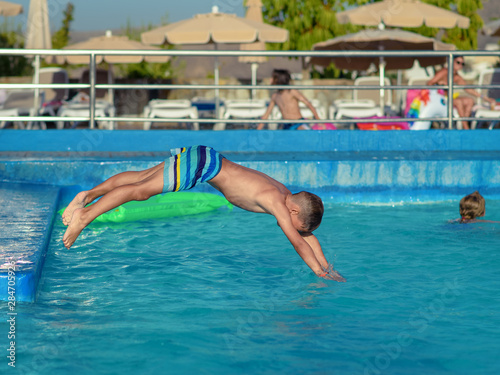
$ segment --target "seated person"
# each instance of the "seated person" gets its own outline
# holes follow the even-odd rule
[[[474,99],[467,96],[454,96],[453,101],[453,105],[457,110],[459,117],[471,117],[472,109],[474,105]],[[466,85],[466,82],[458,73],[463,67],[465,65],[463,56],[455,56],[453,71],[454,74],[453,79],[453,83],[459,85]],[[448,68],[443,68],[435,74],[433,78],[427,82],[427,85],[448,85]],[[477,91],[473,89],[465,89],[464,91],[475,97],[481,97],[481,94]],[[496,102],[494,99],[483,96],[483,100],[490,102],[493,106]],[[463,129],[469,129],[469,125],[467,121],[463,121],[462,124]],[[446,90],[442,94],[447,95]]]

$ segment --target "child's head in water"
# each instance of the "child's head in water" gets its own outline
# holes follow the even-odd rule
[[[485,215],[485,199],[480,195],[478,191],[475,192],[466,196],[461,199],[460,204],[460,213],[462,222],[476,219],[477,217],[481,217]]]

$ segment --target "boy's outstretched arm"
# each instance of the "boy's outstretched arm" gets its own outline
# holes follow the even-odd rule
[[[313,235],[311,235],[316,240],[314,245],[314,240],[311,238],[310,240],[316,250],[304,239],[294,227],[292,223],[288,212],[286,211],[281,214],[275,213],[274,215],[278,221],[278,224],[298,254],[317,276],[338,281],[346,281],[339,274],[340,278],[332,277],[328,263],[325,258],[317,240]],[[321,262],[316,256],[316,252],[321,255]],[[322,267],[322,262],[326,266]]]
[[[318,260],[320,264],[323,269],[327,269],[329,264],[325,257],[320,244],[317,238],[311,233],[306,233],[308,234],[301,234],[302,238],[309,244],[313,251],[317,260]]]
[[[307,234],[302,234],[302,236],[306,242],[310,245],[316,257],[320,263],[326,273],[323,277],[327,279],[335,280],[339,282],[346,282],[345,278],[341,276],[338,272],[333,269],[333,265],[328,262],[325,257],[320,244],[318,240],[311,232]]]

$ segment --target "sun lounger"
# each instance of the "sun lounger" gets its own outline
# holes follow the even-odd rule
[[[42,103],[44,100],[44,93],[41,91],[37,108],[35,108],[35,94],[34,90],[11,90],[7,92],[7,96],[5,101],[0,109],[0,117],[7,117],[34,116],[39,115],[42,107]],[[26,121],[26,128],[30,129],[37,125],[44,129],[46,128],[45,123],[36,123],[32,121]],[[0,122],[0,130],[8,125],[9,121],[5,120]],[[25,126],[23,122],[17,122],[22,129]]]
[[[265,100],[225,100],[224,106],[222,114],[222,118],[227,119],[257,119],[262,117],[265,113],[267,109],[267,105]],[[227,124],[223,123],[218,123],[214,125],[214,130],[225,130]]]
[[[144,109],[144,118],[164,118],[170,122],[173,120],[178,120],[180,121],[185,118],[198,119],[198,111],[196,106],[193,106],[189,100],[160,100],[156,99],[150,101]],[[152,121],[144,121],[144,130],[150,130],[152,125]],[[194,130],[199,130],[199,123],[193,121],[192,125]]]

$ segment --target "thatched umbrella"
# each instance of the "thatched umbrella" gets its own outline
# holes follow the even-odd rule
[[[22,5],[8,2],[6,1],[0,1],[0,15],[3,16],[15,16],[20,14],[24,11]]]
[[[111,31],[107,31],[106,35],[92,38],[85,41],[64,47],[63,50],[153,50],[161,50],[152,46],[145,45],[137,41],[132,40],[125,36],[116,36],[112,35]],[[118,64],[137,63],[144,61],[155,63],[162,63],[166,62],[171,58],[168,56],[151,56],[129,55],[96,55],[96,64],[107,62],[110,66],[108,70],[108,83],[112,85],[112,64]],[[61,65],[66,63],[73,64],[90,64],[90,57],[85,55],[67,55],[65,56],[56,56],[50,57],[49,61]],[[113,102],[113,90],[109,88],[108,92],[111,104]]]
[[[211,13],[205,14],[198,14],[191,18],[163,26],[141,34],[142,42],[146,44],[154,44],[159,45],[167,43],[172,44],[213,44],[216,50],[219,43],[246,43],[263,42],[280,43],[285,42],[288,38],[288,31],[284,29],[269,25],[262,22],[255,21],[230,14],[220,13],[215,5]],[[217,58],[216,57],[214,72],[214,77],[215,85],[219,85],[219,70]],[[217,117],[219,113],[219,90],[215,88],[216,110]]]
[[[379,50],[383,51],[400,50],[455,50],[455,45],[442,43],[432,38],[425,37],[419,34],[397,29],[367,29],[357,33],[345,35],[322,42],[314,45],[313,49],[317,51],[328,51]],[[421,66],[425,67],[444,63],[447,58],[443,56],[427,57],[406,55],[398,57],[381,57],[377,56],[355,57],[356,58],[346,56],[338,57],[312,57],[309,61],[313,64],[327,66],[333,62],[339,69],[354,70],[367,70],[371,64],[379,65],[380,82],[380,86],[383,87],[385,79],[385,69],[408,69],[412,67],[415,60],[418,60]],[[384,88],[380,89],[381,99],[381,104],[383,107],[384,99]]]
[[[464,28],[468,28],[470,24],[469,18],[436,6],[424,3],[417,0],[383,0],[383,1],[372,3],[337,13],[337,20],[341,23],[351,23],[356,25],[371,26],[377,26],[380,24],[393,27],[418,27],[423,25],[436,28],[451,28],[455,27]]]

